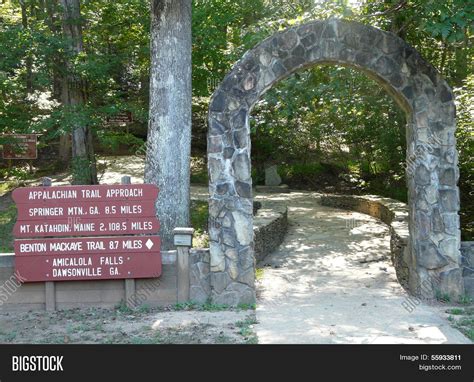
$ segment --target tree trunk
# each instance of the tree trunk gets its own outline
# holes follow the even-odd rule
[[[73,184],[97,184],[97,174],[94,154],[92,137],[90,129],[79,119],[74,125],[72,133],[72,160]],[[61,0],[61,4],[63,9],[62,27],[64,36],[67,40],[69,47],[69,53],[73,56],[79,54],[83,51],[83,45],[80,6],[80,0]],[[69,108],[73,111],[79,111],[85,103],[84,85],[82,79],[74,73],[70,60],[67,60],[66,67],[66,73],[62,85],[62,100],[64,107]]]
[[[52,66],[53,98],[63,104],[67,98],[65,94],[63,94],[63,88],[65,85],[67,90],[67,79],[65,76],[65,72],[63,69],[65,64],[62,56],[55,54],[52,58]],[[44,0],[42,3],[46,16],[46,23],[48,26],[52,35],[57,36],[61,33],[61,29],[57,22],[58,13],[57,0]],[[62,169],[66,168],[71,162],[71,133],[65,133],[60,136],[59,143],[59,148],[58,167]]]
[[[26,56],[25,62],[26,66],[26,94],[32,94],[33,92],[32,68],[32,58],[30,53],[28,52]],[[28,21],[27,10],[26,5],[24,0],[20,0],[21,14],[22,22],[22,26],[25,31],[28,29]]]
[[[151,57],[150,102],[147,153],[145,171],[145,182],[158,185],[160,192],[157,202],[157,210],[161,225],[161,234],[163,250],[173,247],[172,231],[176,226],[187,227],[190,221],[189,209],[190,205],[190,160],[191,138],[192,85],[191,74],[191,0],[152,0],[151,25]]]

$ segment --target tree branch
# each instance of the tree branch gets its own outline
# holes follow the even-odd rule
[[[405,7],[408,3],[408,0],[401,0],[400,2],[387,10],[373,13],[368,15],[362,15],[358,17],[362,18],[366,18],[379,16],[386,15],[391,13],[396,12],[400,10]]]

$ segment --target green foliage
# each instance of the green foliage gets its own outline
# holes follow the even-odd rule
[[[442,291],[437,290],[435,293],[435,297],[438,301],[442,302],[447,303],[451,301],[449,294],[441,292]]]
[[[459,155],[460,180],[459,185],[461,193],[461,204],[462,208],[460,213],[462,229],[462,240],[474,240],[474,147],[474,73],[471,73],[463,82],[462,86],[455,89],[457,112],[457,129],[456,136]]]
[[[72,159],[71,165],[72,177],[73,177],[72,184],[90,184],[89,181],[92,177],[92,171],[91,160],[87,157],[81,156],[77,156]]]
[[[448,309],[446,312],[453,315],[460,315],[464,314],[464,310],[459,308],[451,308],[453,309]]]
[[[13,238],[12,234],[14,223],[15,225],[17,214],[17,208],[13,205],[4,210],[0,210],[0,253],[9,253],[13,252]]]
[[[106,150],[109,153],[115,153],[119,150],[121,146],[125,146],[132,152],[136,152],[139,148],[143,146],[144,142],[142,139],[137,137],[132,134],[118,131],[102,130],[97,132],[97,135],[102,148]]]
[[[208,209],[208,203],[204,201],[192,200],[191,203],[191,208],[190,212],[191,216],[191,226],[195,229],[195,233],[193,239],[193,246],[200,248],[205,248],[209,246],[208,226],[208,220],[209,216]]]

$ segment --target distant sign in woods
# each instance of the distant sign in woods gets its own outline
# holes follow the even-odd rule
[[[106,120],[106,126],[118,126],[133,123],[133,115],[131,111],[123,111],[111,116],[107,117]]]
[[[158,195],[158,187],[144,183],[143,185],[114,185],[46,187],[18,188],[12,193],[18,209],[18,218],[13,230],[13,235],[20,240],[15,240],[16,268],[29,282],[46,281],[137,278],[158,277],[161,273],[160,238],[154,234],[158,233],[160,225],[155,212],[155,202]],[[78,238],[72,236],[100,236]],[[104,235],[122,235],[113,237],[104,237]],[[141,236],[122,236],[124,235],[143,235]],[[39,239],[45,237],[55,237]]]
[[[37,159],[37,134],[4,134],[1,138],[5,138],[7,142],[3,144],[3,159]]]

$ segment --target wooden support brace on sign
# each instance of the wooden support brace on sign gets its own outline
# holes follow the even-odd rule
[[[136,293],[136,290],[135,279],[125,279],[125,296],[126,306],[131,309],[135,308],[135,299],[134,297]],[[131,177],[129,176],[123,176],[121,179],[121,183],[122,185],[131,184]]]
[[[189,253],[192,246],[192,241],[194,232],[194,228],[184,228],[178,227],[173,230],[174,236],[174,244],[177,248],[177,297],[178,303],[189,301],[190,295],[190,284],[189,261]]]
[[[55,311],[56,309],[56,293],[55,282],[45,282],[45,305],[46,311]],[[45,187],[51,187],[52,185],[52,179],[50,178],[46,177],[42,178],[42,186]]]

